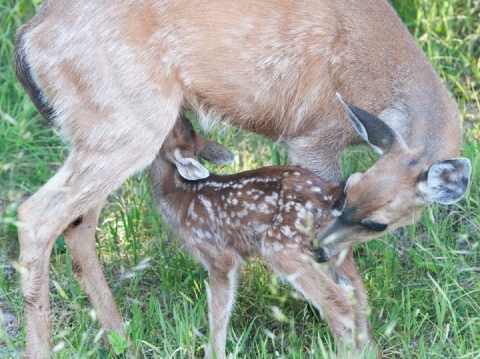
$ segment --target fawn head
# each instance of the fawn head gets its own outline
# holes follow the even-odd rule
[[[380,156],[376,163],[364,173],[354,173],[348,178],[345,188],[346,200],[341,214],[319,234],[319,243],[323,250],[323,260],[327,261],[349,245],[367,241],[405,225],[411,224],[419,218],[423,207],[431,203],[451,204],[461,199],[467,191],[471,169],[470,161],[465,158],[454,158],[444,159],[433,162],[427,155],[429,150],[417,144],[409,148],[398,133],[376,116],[346,102],[338,95],[358,133]]]
[[[222,164],[230,162],[234,160],[234,155],[229,149],[218,143],[208,139],[197,133],[188,119],[185,115],[181,115],[174,126],[172,130],[165,140],[162,146],[162,154],[167,161],[175,165],[180,175],[187,180],[197,180],[205,178],[209,176],[208,170],[201,164],[197,160],[197,155],[206,160],[215,164]]]

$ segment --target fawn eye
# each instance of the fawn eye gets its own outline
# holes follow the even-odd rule
[[[375,222],[365,222],[367,223],[362,223],[363,226],[374,231],[381,232],[379,231],[384,231],[388,226],[388,224],[386,224]]]

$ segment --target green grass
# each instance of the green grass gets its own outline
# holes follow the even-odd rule
[[[462,115],[465,132],[463,155],[471,159],[474,170],[473,181],[468,196],[457,204],[446,207],[434,206],[426,210],[421,222],[356,248],[355,255],[370,297],[372,328],[385,358],[480,358],[480,227],[478,169],[480,165],[479,83],[480,79],[480,1],[396,0],[394,4],[405,22],[457,100]],[[155,211],[143,174],[138,174],[110,196],[101,217],[97,234],[97,246],[105,273],[132,337],[143,355],[162,358],[194,358],[202,355],[208,329],[205,288],[206,274],[199,264],[182,251]],[[13,267],[19,253],[14,216],[19,204],[38,189],[60,166],[64,157],[64,148],[57,135],[36,112],[16,80],[11,67],[14,34],[17,28],[36,11],[37,0],[0,0],[0,322],[0,356],[18,358],[23,344],[22,320],[23,311],[18,279]],[[328,328],[315,311],[289,287],[279,283],[258,261],[250,261],[244,269],[238,292],[238,300],[230,326],[227,347],[238,358],[327,358],[334,349]],[[122,342],[111,338],[117,344],[113,350],[105,347],[90,303],[73,278],[68,252],[60,239],[51,257],[51,302],[54,315],[54,340],[58,347],[58,358],[113,358],[115,349],[121,350]],[[257,136],[230,129],[215,132],[215,138],[236,151],[236,163],[222,167],[210,167],[214,172],[229,173],[288,161],[283,150]],[[376,157],[362,147],[349,150],[345,157],[345,174],[370,166]],[[144,269],[137,266],[147,260]]]

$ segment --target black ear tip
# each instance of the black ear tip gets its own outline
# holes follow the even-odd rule
[[[222,147],[216,149],[211,149],[211,151],[200,154],[200,156],[208,161],[218,165],[222,165],[224,164],[233,162],[235,160],[235,156],[233,152],[228,149],[228,148],[221,146]]]
[[[229,163],[234,161],[235,160],[235,156],[233,152],[229,149],[226,147],[224,147],[222,148],[224,153],[223,154],[221,157],[222,157],[222,162],[225,163]]]

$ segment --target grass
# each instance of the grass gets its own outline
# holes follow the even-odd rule
[[[456,99],[462,115],[465,132],[463,155],[471,159],[474,170],[473,181],[467,198],[452,206],[433,206],[425,211],[423,218],[417,225],[405,228],[356,248],[355,255],[370,297],[372,328],[386,358],[480,358],[480,306],[479,191],[478,172],[480,157],[479,91],[480,71],[480,1],[396,0],[393,4]],[[132,337],[144,356],[164,358],[192,358],[202,356],[208,325],[206,313],[205,272],[192,258],[181,251],[176,240],[164,225],[154,209],[143,173],[130,179],[110,197],[101,217],[96,241],[105,273]],[[19,253],[14,214],[20,203],[33,193],[58,169],[64,158],[64,148],[57,135],[36,112],[13,75],[11,61],[15,30],[37,9],[37,0],[0,0],[0,232],[0,337],[0,357],[20,357],[24,334],[21,327],[23,312],[18,277],[13,268]],[[244,269],[228,337],[228,351],[240,358],[328,358],[334,348],[328,329],[311,307],[288,287],[280,283],[258,261],[250,261]],[[51,303],[54,314],[54,336],[59,358],[115,358],[122,349],[122,340],[110,337],[115,346],[110,350],[103,345],[96,318],[88,300],[73,278],[68,252],[60,238],[52,254],[51,269]],[[237,152],[236,163],[223,167],[210,167],[214,172],[227,173],[287,162],[285,152],[266,140],[254,135],[230,129],[225,131],[214,131],[215,138]],[[364,148],[353,148],[345,156],[345,174],[370,166],[375,158]]]

